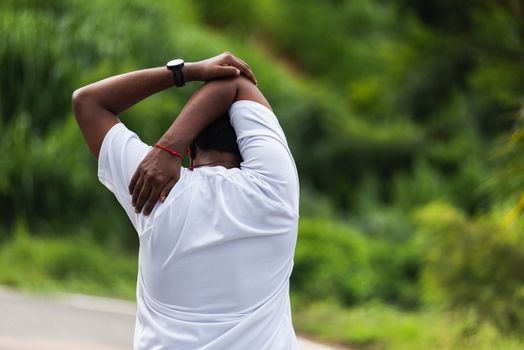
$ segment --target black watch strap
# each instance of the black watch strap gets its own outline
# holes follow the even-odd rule
[[[175,84],[176,87],[180,87],[185,85],[185,81],[182,68],[184,67],[184,61],[181,59],[174,59],[176,60],[172,60],[167,63],[167,68],[172,71],[173,76]]]
[[[175,84],[176,87],[181,87],[185,85],[185,81],[182,70],[182,67],[178,67],[172,71],[173,73]]]

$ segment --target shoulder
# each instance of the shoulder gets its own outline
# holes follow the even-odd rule
[[[226,169],[222,167],[198,168],[192,171],[187,170],[184,179],[175,185],[176,191],[170,201],[177,205],[183,202],[189,205],[198,207],[203,206],[210,206],[216,208],[222,207],[227,208],[232,213],[236,211],[245,211],[247,207],[262,212],[268,213],[277,210],[292,213],[296,211],[284,200],[272,183],[252,171],[238,168]]]

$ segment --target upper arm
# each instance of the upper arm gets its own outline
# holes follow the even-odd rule
[[[109,110],[105,108],[92,98],[90,97],[89,92],[86,88],[80,88],[74,92],[72,98],[73,110],[78,124],[81,130],[85,140],[90,150],[98,160],[101,145],[105,136],[112,127],[120,121],[115,114]]]
[[[270,196],[275,195],[294,209],[298,211],[298,176],[295,164],[284,133],[275,115],[270,108],[269,104],[257,87],[251,83],[247,84],[240,80],[236,100],[230,108],[229,112],[232,124],[235,130],[239,147],[243,160],[241,164],[241,170],[252,172],[263,185],[263,191]]]
[[[98,177],[101,183],[103,184],[114,194],[118,201],[125,210],[134,227],[140,235],[147,231],[152,217],[136,213],[131,202],[131,196],[128,190],[128,185],[134,172],[139,164],[150,150],[150,146],[141,141],[137,135],[128,129],[121,123],[116,123],[107,133],[103,139],[100,149],[98,164]]]
[[[272,109],[268,101],[263,95],[256,85],[255,85],[247,78],[243,76],[238,76],[240,77],[236,78],[237,88],[236,101],[243,100],[250,100],[261,104],[270,109]]]

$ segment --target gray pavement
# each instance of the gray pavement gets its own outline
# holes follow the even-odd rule
[[[130,302],[89,296],[66,294],[50,296],[38,296],[26,294],[0,287],[0,350],[90,350],[94,349],[105,350],[115,350],[132,349],[135,309],[135,305]],[[299,338],[300,350],[333,350],[333,348]]]

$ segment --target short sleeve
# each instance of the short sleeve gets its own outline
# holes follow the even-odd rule
[[[109,130],[104,139],[100,150],[98,164],[98,177],[101,183],[103,184],[114,194],[121,205],[125,210],[132,223],[139,235],[147,231],[150,225],[150,216],[135,213],[131,201],[132,197],[129,193],[128,188],[129,183],[137,167],[149,151],[151,147],[141,141],[135,133],[126,128],[123,123],[118,123]]]
[[[229,111],[231,123],[236,132],[238,145],[243,159],[240,169],[250,173],[267,185],[264,191],[269,195],[278,197],[283,200],[296,211],[298,211],[299,184],[297,170],[284,133],[275,115],[270,109],[259,103],[248,100],[240,100],[232,104]]]

